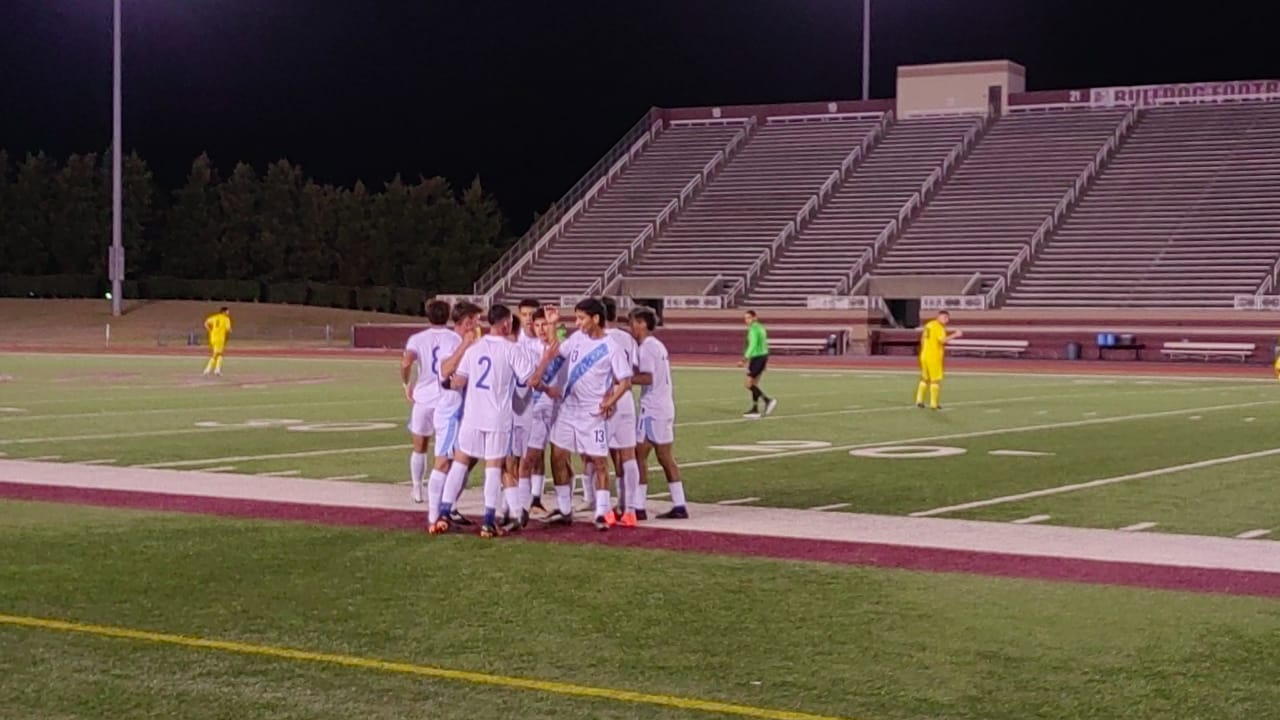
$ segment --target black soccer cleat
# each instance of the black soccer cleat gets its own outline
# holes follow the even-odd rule
[[[668,511],[657,516],[658,519],[689,519],[689,514],[685,506],[676,506]]]
[[[536,496],[532,498],[531,509],[535,508],[540,510],[547,511],[543,504],[540,496]]]
[[[635,510],[635,514],[637,521],[644,521],[648,520],[647,511],[643,509]]]
[[[451,511],[448,519],[453,525],[462,526],[471,526],[475,523],[460,513],[457,509]]]
[[[573,522],[572,514],[567,514],[563,513],[557,508],[542,518],[541,521],[544,525],[551,526],[570,526]]]
[[[610,527],[604,516],[596,516],[593,523],[596,530],[601,532],[608,531]]]

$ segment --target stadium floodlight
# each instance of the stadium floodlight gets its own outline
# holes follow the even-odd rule
[[[122,141],[121,118],[121,0],[114,0],[113,19],[113,125],[112,148],[112,242],[109,255],[108,270],[112,288],[108,296],[112,303],[112,316],[120,316],[122,309],[121,304],[124,269],[124,254],[122,242]]]
[[[871,20],[871,0],[863,0],[862,56],[862,97],[864,101],[869,100],[870,66],[870,42]]]

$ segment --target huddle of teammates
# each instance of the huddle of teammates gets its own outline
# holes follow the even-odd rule
[[[561,340],[558,335],[559,311],[534,300],[521,301],[516,316],[504,305],[495,305],[486,312],[470,302],[448,303],[434,300],[425,306],[430,327],[409,337],[402,357],[401,378],[407,400],[412,404],[408,427],[414,443],[409,465],[414,502],[428,502],[428,531],[434,535],[473,523],[455,509],[472,467],[484,463],[482,537],[493,537],[525,528],[533,508],[546,510],[541,499],[545,483],[546,451],[549,446],[556,505],[541,521],[559,527],[573,523],[573,455],[584,463],[584,493],[593,486],[594,526],[602,532],[618,524],[629,528],[646,519],[647,459],[654,452],[665,473],[673,507],[658,518],[688,518],[683,486],[673,455],[675,409],[668,349],[653,335],[657,316],[648,308],[635,308],[626,316],[627,328],[616,327],[616,304],[609,298],[583,300],[575,308],[576,332]],[[614,506],[608,470],[611,461],[617,478],[618,506]],[[426,468],[432,437],[434,460],[428,477]],[[638,414],[632,387],[641,387]],[[482,315],[488,321],[487,335],[480,326]]]

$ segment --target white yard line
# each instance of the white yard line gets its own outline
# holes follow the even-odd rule
[[[0,417],[0,423],[7,423],[37,420],[50,420],[168,414],[189,413],[196,414],[242,410],[254,410],[276,408],[288,408],[299,409],[326,406],[366,404],[394,402],[388,398],[370,399],[359,399],[310,402],[287,402],[228,405],[207,407],[191,406],[168,408],[153,408],[138,410],[130,410],[87,412],[78,413],[6,416]]]
[[[369,474],[355,474],[353,475],[348,475],[327,477],[321,479],[327,481],[351,481],[362,480],[368,478]]]
[[[719,501],[715,504],[722,505],[735,505],[751,503],[760,501],[760,497],[745,497],[747,498],[742,498]]]
[[[200,469],[201,472],[228,472],[236,469],[236,466],[232,465],[223,465],[225,466],[220,466],[205,468]]]
[[[1039,515],[1035,515],[1011,521],[1014,524],[1033,524],[1043,522],[1051,519],[1051,516],[1046,514],[1041,514]]]
[[[1055,495],[1158,476],[1271,456],[1280,455],[1280,447],[1271,449],[1227,456],[1090,481],[1065,485],[938,508],[910,513],[911,517],[926,517]]]
[[[1280,404],[1280,400],[1268,400],[1225,405],[1196,407],[1137,414],[1021,426],[889,440],[838,446],[779,452],[766,455],[755,455],[685,463],[681,463],[682,468],[715,466],[777,459],[783,458],[878,447],[1003,435],[1076,427],[1082,427],[1174,416],[1190,413],[1237,409],[1244,407]]]
[[[0,445],[19,445],[56,442],[102,440],[172,436],[218,432],[243,431],[260,431],[280,428],[274,426],[270,427],[238,425],[203,427],[118,433],[109,433],[66,436],[31,437],[0,440]],[[404,415],[372,419],[342,420],[342,422],[355,423],[364,423],[387,422],[403,419]]]
[[[49,461],[60,460],[62,457],[62,455],[45,455],[41,456],[26,458],[22,458],[23,460],[36,461]]]
[[[290,470],[275,471],[256,473],[257,476],[264,477],[291,477],[300,475],[302,471],[295,469]]]
[[[827,511],[840,509],[851,506],[851,503],[838,503],[827,505],[817,506],[808,508],[809,510],[816,511]]]
[[[671,494],[668,492],[664,492],[660,493],[647,494],[646,499],[659,499],[668,498]]]
[[[1124,395],[1158,396],[1173,393],[1198,392],[1214,391],[1220,388],[1196,387],[1169,388],[1120,391],[1113,390],[1089,393],[1071,392],[1071,393],[1018,396],[948,403],[947,408],[982,406],[1011,403],[1066,399],[1078,399],[1088,397],[1104,397],[1109,398]],[[918,408],[911,404],[896,404],[891,406],[868,408],[858,406],[848,409],[800,413],[777,414],[758,418],[744,418],[740,417],[676,423],[675,427],[692,427],[782,421],[801,418],[869,414],[888,412],[918,412]],[[1250,386],[1242,386],[1237,389],[1246,389]],[[1046,410],[1037,414],[1046,414]],[[1089,415],[1096,416],[1095,412]]]
[[[1254,539],[1263,537],[1271,533],[1271,530],[1267,529],[1257,529],[1240,533],[1235,537],[1239,539]]]
[[[104,465],[115,464],[119,460],[112,458],[102,458],[104,459],[99,459],[80,461],[76,461],[75,464],[86,465]]]
[[[1141,522],[1120,528],[1119,529],[1121,532],[1141,532],[1157,526],[1159,524],[1155,522]]]
[[[139,468],[193,468],[208,464],[294,458],[313,457],[358,453],[380,452],[394,450],[404,450],[410,446],[407,442],[398,444],[295,452],[257,455],[232,456],[142,464],[133,466]]]

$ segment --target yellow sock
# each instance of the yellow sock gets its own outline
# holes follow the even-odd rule
[[[207,374],[213,371],[214,366],[215,362],[215,357],[210,357],[209,361],[208,361],[204,370],[204,373]]]
[[[928,385],[927,381],[921,380],[918,385],[915,398],[916,405],[922,405],[925,400],[925,396]]]
[[[938,383],[932,383],[929,386],[930,402],[931,408],[939,408],[940,386]]]
[[[218,355],[214,360],[214,371],[219,374],[221,371],[223,360],[223,355]]]

